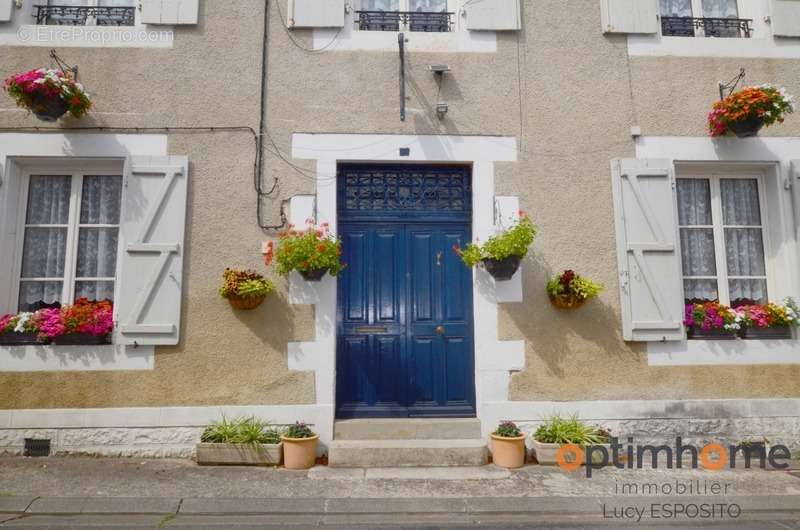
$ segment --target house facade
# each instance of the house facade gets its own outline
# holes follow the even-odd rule
[[[0,0],[0,69],[4,76],[50,64],[49,49],[77,71],[95,103],[88,116],[44,125],[5,97],[0,105],[0,313],[26,311],[39,302],[114,299],[113,345],[0,346],[0,451],[22,452],[25,438],[47,437],[58,451],[130,455],[189,456],[204,425],[222,415],[256,415],[281,425],[306,420],[321,434],[321,453],[337,449],[339,426],[432,421],[457,430],[446,418],[472,421],[480,431],[457,438],[485,439],[501,419],[517,420],[527,432],[552,413],[574,414],[641,442],[687,439],[737,442],[765,438],[800,450],[800,339],[688,340],[683,323],[685,302],[693,299],[777,301],[800,294],[800,123],[794,116],[752,138],[709,138],[705,118],[720,95],[719,83],[746,71],[746,85],[775,84],[799,94],[800,8],[794,0],[572,0],[321,0],[214,2],[59,2],[59,7]],[[256,311],[234,311],[216,292],[225,267],[263,269],[264,245],[290,224],[301,225],[328,223],[342,242],[347,269],[338,277],[310,283],[294,273]],[[532,249],[511,281],[495,281],[484,269],[466,269],[450,247],[488,238],[515,223],[523,209],[540,229]],[[603,282],[606,291],[575,312],[554,308],[544,290],[549,278],[568,268]]]

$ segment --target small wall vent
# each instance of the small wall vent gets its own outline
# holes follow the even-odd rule
[[[46,457],[50,455],[51,443],[51,439],[32,439],[26,438],[24,441],[24,456],[33,457]]]

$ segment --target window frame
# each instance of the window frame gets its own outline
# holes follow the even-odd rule
[[[691,18],[695,19],[712,18],[710,17],[706,17],[703,8],[703,0],[689,0],[691,11]],[[694,27],[694,36],[689,38],[707,38],[704,26]],[[736,0],[737,14],[738,19],[742,19],[742,5],[741,0]],[[664,35],[663,32],[663,26],[659,24],[661,36],[664,37],[688,38],[686,36]],[[659,19],[665,15],[661,11],[660,1],[659,4]],[[740,34],[739,37],[733,37],[738,39],[746,38],[744,35]],[[752,37],[753,27],[751,26],[750,33]]]
[[[27,204],[31,176],[71,176],[71,182],[69,214],[67,228],[66,247],[64,267],[64,276],[60,279],[63,283],[60,304],[70,304],[74,302],[77,267],[77,259],[79,239],[79,232],[82,226],[100,228],[104,227],[121,229],[122,216],[119,223],[114,225],[92,225],[80,223],[80,214],[84,176],[117,176],[123,179],[122,193],[124,202],[124,164],[119,161],[86,162],[75,162],[60,164],[47,164],[26,166],[20,175],[16,217],[17,230],[15,236],[13,270],[11,281],[11,299],[13,312],[19,312],[19,302],[24,244],[27,225]],[[114,281],[114,300],[118,298],[119,285],[118,281],[120,261],[119,256],[121,242],[118,236],[116,268],[114,272],[114,278],[79,278],[83,281]],[[26,280],[46,281],[39,278],[31,278]]]
[[[132,0],[130,6],[117,6],[120,7],[130,7],[134,8],[134,24],[129,26],[127,25],[97,25],[97,16],[88,16],[85,24],[79,25],[74,25],[74,27],[109,27],[134,28],[141,25],[141,13],[140,2],[136,0]],[[86,5],[73,6],[76,7],[115,7],[113,6],[100,6],[100,0],[84,0]],[[69,27],[72,25],[54,24],[44,24],[46,26],[64,27]],[[45,0],[44,5],[51,6],[51,1],[52,0]],[[57,0],[52,5],[63,5]],[[71,4],[69,7],[73,7]]]
[[[683,269],[681,228],[712,228],[714,241],[717,289],[718,300],[721,304],[730,305],[730,289],[724,229],[739,226],[737,225],[724,225],[721,197],[721,179],[731,179],[756,180],[758,193],[765,267],[768,301],[774,301],[774,294],[777,288],[769,222],[770,218],[767,208],[766,174],[764,170],[758,167],[740,167],[690,168],[679,168],[675,176],[677,188],[677,179],[697,179],[709,181],[712,225],[681,225],[677,212],[677,193],[675,193],[676,221],[678,233],[678,247],[681,263],[681,288],[683,292],[683,300],[687,299],[683,280],[690,279],[713,279],[713,277],[693,276],[686,276]],[[760,278],[762,277],[749,276],[741,278]]]
[[[459,13],[463,0],[446,0],[446,12],[454,13],[453,17],[452,28],[451,32],[441,32],[446,34],[450,33],[454,33],[458,31]],[[403,12],[411,12],[410,5],[411,0],[397,0],[398,4],[398,11],[386,11],[386,13]],[[411,32],[410,24],[400,21],[398,31],[391,32],[387,31],[381,31],[385,33],[390,33]],[[362,5],[364,0],[358,0],[356,12],[364,10]],[[363,31],[368,32],[368,30],[361,30],[358,26],[358,17],[356,17],[354,31],[357,32]],[[440,32],[430,32],[436,34]]]

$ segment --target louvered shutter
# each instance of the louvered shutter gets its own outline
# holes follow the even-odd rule
[[[118,329],[123,343],[146,345],[176,345],[179,340],[183,274],[184,242],[188,177],[188,161],[186,157],[159,156],[155,157],[131,157],[126,164],[122,217],[120,233],[120,267],[118,281]]]
[[[142,0],[142,22],[146,24],[181,25],[194,25],[198,23],[199,13],[199,0]]]
[[[800,37],[800,0],[771,0],[771,12],[770,17],[773,35],[781,37]]]
[[[603,33],[655,34],[659,32],[659,5],[658,0],[601,0],[601,16]]]
[[[613,191],[624,340],[632,341],[681,340],[684,336],[682,321],[683,306],[682,279],[677,233],[676,212],[671,164],[665,160],[614,160],[612,164]]]
[[[13,0],[0,0],[0,22],[6,22],[11,20],[13,11]]]
[[[308,28],[343,27],[345,23],[345,0],[289,0],[289,26],[299,28]]]
[[[521,29],[521,9],[519,0],[468,0],[465,4],[464,9],[466,16],[466,24],[468,30],[483,30],[492,31],[515,30]]]

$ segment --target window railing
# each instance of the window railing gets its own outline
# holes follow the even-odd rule
[[[662,36],[695,37],[697,30],[702,30],[702,34],[706,37],[731,38],[751,38],[751,27],[752,19],[674,17],[661,16]]]
[[[86,25],[90,22],[100,26],[135,26],[135,7],[94,6],[94,7],[83,6],[35,5],[35,15],[37,25],[69,25],[73,26]]]
[[[415,11],[411,12],[395,11],[356,11],[356,24],[358,29],[362,31],[385,31],[396,32],[402,29],[414,32],[451,32],[453,28],[453,12],[427,12]]]

